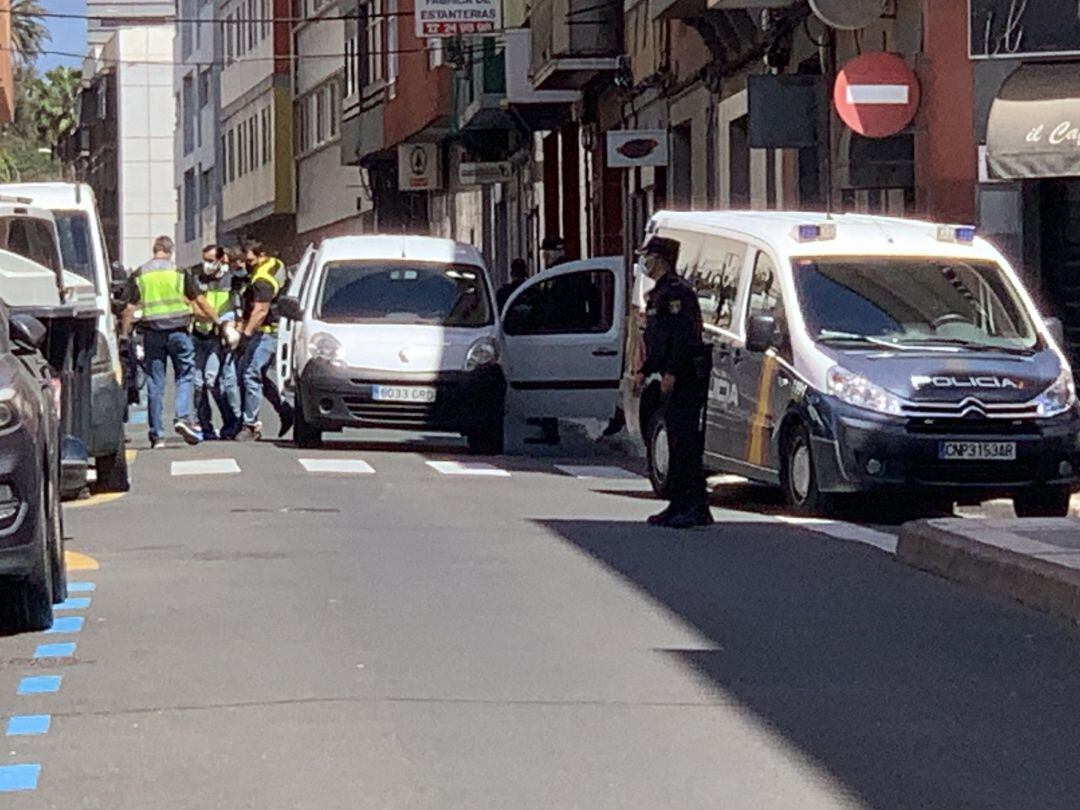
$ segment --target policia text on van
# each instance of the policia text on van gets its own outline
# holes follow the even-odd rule
[[[917,490],[943,500],[971,500],[992,495],[1012,497],[1019,515],[1065,515],[1071,494],[1080,487],[1080,414],[1072,372],[1054,337],[1003,256],[968,228],[884,218],[774,213],[658,213],[649,225],[650,233],[680,242],[679,271],[697,290],[714,358],[707,410],[706,467],[782,486],[791,505],[811,512],[828,512],[834,494],[880,489]],[[649,451],[651,478],[659,491],[666,487],[666,430],[654,386],[626,406],[631,425],[640,427]]]

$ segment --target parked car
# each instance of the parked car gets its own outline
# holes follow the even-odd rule
[[[377,235],[333,238],[306,252],[280,305],[283,317],[277,363],[279,381],[294,390],[297,400],[295,438],[303,447],[320,443],[324,432],[359,427],[445,430],[465,434],[472,452],[501,453],[505,409],[532,417],[590,417],[609,419],[618,403],[625,282],[621,258],[566,263],[526,281],[507,302],[504,317],[499,318],[482,256],[471,246],[431,237]]]
[[[1055,335],[1061,324],[1044,320],[1005,257],[971,228],[881,217],[769,212],[660,212],[653,217],[648,232],[679,243],[678,272],[697,290],[713,363],[705,420],[706,468],[782,487],[789,505],[802,512],[829,513],[839,493],[892,492],[927,504],[1011,496],[1019,516],[1067,515],[1071,494],[1080,488],[1080,413],[1073,374]],[[667,434],[658,382],[653,380],[641,396],[625,384],[627,422],[646,442],[651,480],[657,493],[667,492]]]
[[[124,427],[128,405],[118,344],[117,321],[112,305],[110,290],[114,277],[124,275],[122,269],[111,266],[93,190],[85,183],[29,183],[0,185],[0,195],[23,199],[31,206],[49,211],[54,221],[60,259],[64,269],[79,276],[91,285],[99,310],[92,366],[91,396],[93,402],[91,423],[85,440],[96,467],[98,489],[105,491],[127,491],[130,485],[126,456]]]
[[[29,315],[10,315],[6,306],[0,303],[0,579],[0,625],[7,631],[39,631],[52,626],[54,604],[66,598],[60,477],[59,390],[38,349],[46,337],[45,327]]]

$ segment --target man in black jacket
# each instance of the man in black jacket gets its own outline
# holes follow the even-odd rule
[[[702,419],[707,397],[710,359],[703,337],[702,318],[696,292],[675,273],[680,245],[672,239],[651,237],[642,249],[643,261],[647,273],[656,283],[647,300],[647,321],[644,337],[646,358],[637,376],[637,386],[641,387],[648,376],[660,373],[663,402],[663,417],[666,421],[670,454],[670,480],[671,504],[665,510],[649,519],[650,524],[682,529],[710,525],[712,520],[708,504],[703,464],[704,442]]]

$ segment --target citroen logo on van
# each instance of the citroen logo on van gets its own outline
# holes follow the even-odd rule
[[[929,387],[940,389],[965,389],[969,388],[984,389],[1023,390],[1024,382],[1009,378],[993,376],[934,376],[916,375],[911,378],[912,384],[917,391]]]
[[[410,363],[409,356],[404,348],[399,351],[399,358],[402,363]]]

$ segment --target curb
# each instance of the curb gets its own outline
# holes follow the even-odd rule
[[[911,566],[976,588],[981,592],[1011,599],[1032,608],[1080,623],[1080,568],[1063,565],[1000,546],[981,541],[972,536],[985,521],[964,521],[966,531],[953,530],[941,524],[955,524],[956,521],[918,521],[901,526],[896,554],[898,559]],[[996,529],[989,531],[997,538],[1010,536],[1005,532]],[[1078,526],[1074,520],[1067,525]],[[1024,538],[1013,536],[1022,543]]]

